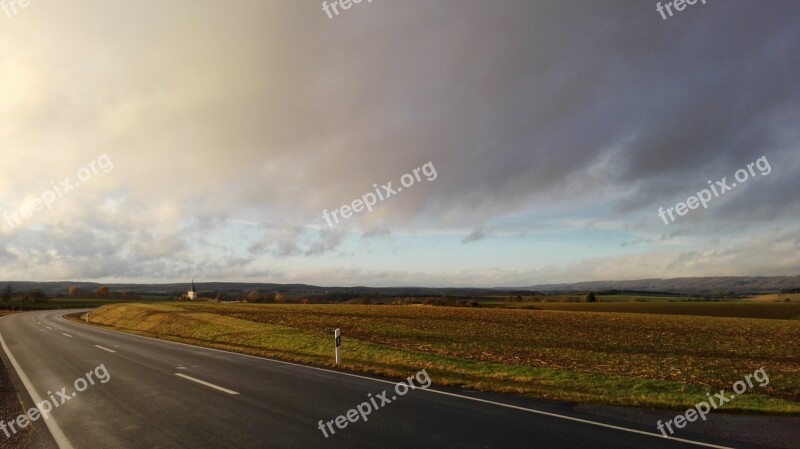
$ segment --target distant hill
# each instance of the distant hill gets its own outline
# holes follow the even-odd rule
[[[595,281],[572,283],[535,285],[523,289],[550,292],[622,290],[627,291],[686,293],[697,294],[708,294],[733,292],[738,293],[766,293],[796,290],[800,291],[800,276],[776,276],[774,277],[705,277],[631,280],[625,281]]]
[[[445,294],[453,296],[475,296],[504,294],[519,294],[525,292],[575,292],[616,290],[630,292],[676,293],[689,294],[758,293],[775,293],[789,291],[800,291],[800,276],[788,277],[708,277],[614,281],[596,281],[556,284],[544,284],[521,288],[444,288],[410,287],[319,286],[303,284],[250,283],[234,282],[196,282],[195,286],[203,295],[218,291],[228,294],[246,293],[251,291],[311,294],[341,293],[394,296],[437,296]],[[62,281],[51,282],[0,281],[0,290],[9,285],[16,291],[27,291],[40,290],[51,296],[66,294],[68,288],[73,285],[87,291],[93,292],[102,285],[106,285],[113,291],[131,291],[142,295],[169,296],[186,292],[191,283],[147,284],[125,283],[106,283]]]
[[[251,291],[292,293],[320,295],[327,293],[354,293],[368,295],[379,295],[438,296],[443,294],[468,296],[477,295],[497,294],[505,292],[517,294],[518,289],[466,288],[389,287],[378,288],[359,286],[344,287],[338,286],[320,286],[300,284],[253,283],[233,282],[195,282],[196,289],[202,294],[210,294],[214,292],[222,292],[228,294],[246,293]],[[185,293],[192,283],[145,284],[127,283],[105,283],[70,281],[42,282],[14,281],[0,281],[0,290],[4,289],[6,285],[10,285],[14,291],[21,292],[40,290],[51,296],[59,294],[65,294],[70,286],[76,286],[81,289],[89,292],[93,292],[103,285],[108,286],[111,291],[131,291],[142,295],[161,296],[172,296],[176,294]]]

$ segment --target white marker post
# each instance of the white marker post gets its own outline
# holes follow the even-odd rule
[[[92,312],[87,312],[86,319],[86,323],[89,323],[90,313]]]
[[[336,363],[337,365],[341,363],[341,332],[339,328],[337,328],[334,333],[335,339],[335,353]]]

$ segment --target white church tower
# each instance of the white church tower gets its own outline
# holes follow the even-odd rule
[[[198,300],[199,298],[198,294],[195,288],[195,286],[193,281],[192,279],[192,284],[187,296],[189,300]]]

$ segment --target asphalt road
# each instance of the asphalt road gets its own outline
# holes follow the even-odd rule
[[[367,416],[368,420],[350,423],[326,439],[318,426],[319,420],[330,421],[387,390],[387,399],[396,396],[393,382],[151,339],[92,327],[64,320],[59,311],[16,314],[0,319],[5,362],[15,369],[20,390],[31,396],[22,398],[27,408],[52,395],[60,403],[48,421],[38,420],[34,427],[59,448],[304,448],[549,448],[697,448],[706,446],[654,436],[655,424],[648,428],[609,420],[599,424],[596,417],[582,416],[563,404],[546,403],[513,396],[481,394],[436,387],[412,390]],[[94,383],[81,392],[75,392],[75,380],[92,371]],[[739,447],[743,445],[704,438],[704,442],[726,447]],[[110,377],[94,370],[102,363]],[[67,401],[56,393],[66,386]],[[0,417],[5,423],[16,417]]]

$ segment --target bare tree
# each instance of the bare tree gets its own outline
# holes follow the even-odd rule
[[[130,291],[124,291],[120,293],[120,299],[123,300],[133,300],[138,299],[138,295],[134,292]]]
[[[47,301],[48,297],[43,291],[39,290],[35,290],[30,292],[25,293],[24,299],[29,302],[34,306],[40,303]]]
[[[7,284],[4,291],[3,292],[2,296],[2,300],[7,310],[8,308],[9,310],[10,305],[13,295],[13,291],[12,287],[8,284]]]

